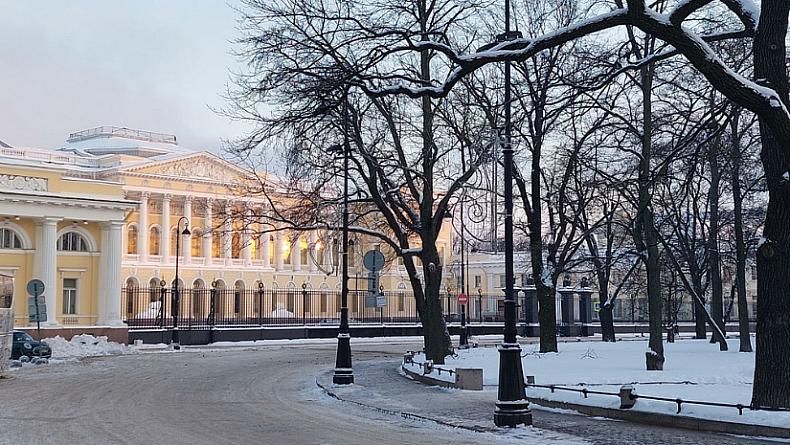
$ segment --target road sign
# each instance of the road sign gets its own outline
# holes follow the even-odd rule
[[[366,252],[363,258],[363,264],[366,269],[373,271],[381,271],[385,264],[385,260],[384,256],[380,251],[376,250],[370,250]]]
[[[468,298],[466,294],[460,293],[457,298],[457,303],[461,305],[466,305],[468,302]]]
[[[385,295],[383,294],[379,294],[376,298],[376,307],[386,307],[387,305],[387,299]]]
[[[29,322],[47,322],[46,307],[46,303],[43,296],[34,297],[36,296],[30,296],[28,299],[28,306]]]
[[[34,296],[38,296],[43,294],[45,290],[45,286],[42,280],[36,279],[31,279],[27,284],[26,288],[29,295]]]

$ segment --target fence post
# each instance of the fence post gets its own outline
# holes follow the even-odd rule
[[[263,301],[264,285],[262,281],[258,281],[258,306],[259,310],[258,317],[259,325],[262,326],[263,316]]]
[[[307,284],[305,281],[302,285],[303,306],[303,326],[306,325],[306,320],[307,292]]]
[[[159,317],[159,325],[160,329],[164,329],[164,321],[166,312],[165,311],[165,305],[167,301],[166,296],[167,289],[165,280],[161,280],[160,285],[161,285],[160,292],[160,305],[158,319]]]

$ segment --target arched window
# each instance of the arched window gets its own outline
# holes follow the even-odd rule
[[[328,309],[328,287],[326,283],[322,283],[320,287],[320,296],[319,309],[321,313],[326,313]]]
[[[222,279],[218,279],[215,284],[216,284],[217,295],[216,304],[216,313],[223,316],[227,311],[227,307],[226,284]]]
[[[201,229],[192,229],[191,238],[191,253],[192,257],[203,257],[202,247],[203,233]]]
[[[287,294],[287,310],[292,313],[295,311],[296,303],[296,295],[297,293],[296,286],[293,282],[289,282],[287,288],[288,289]]]
[[[238,314],[241,310],[242,306],[242,300],[245,286],[243,280],[238,280],[235,282],[234,297],[234,313]]]
[[[303,265],[308,265],[309,261],[308,256],[308,251],[309,247],[306,241],[305,240],[301,240],[299,244],[300,252],[300,264]]]
[[[240,258],[241,254],[242,245],[241,238],[240,234],[237,232],[233,232],[231,240],[231,253],[232,258],[236,259]]]
[[[149,251],[149,255],[154,255],[152,256],[160,255],[160,242],[161,238],[160,229],[157,227],[153,227],[150,229],[149,240],[149,245],[148,247]]]
[[[20,238],[16,232],[11,229],[3,226],[0,230],[0,248],[9,249],[22,249],[22,242]]]
[[[133,277],[129,277],[126,281],[125,289],[126,291],[126,299],[127,317],[133,317],[136,312],[138,312],[134,310],[142,304],[139,302],[137,297],[139,294],[139,283],[137,279]]]
[[[127,254],[134,255],[138,253],[138,231],[136,226],[133,225],[128,227],[127,234]]]
[[[191,311],[193,318],[201,319],[205,308],[204,302],[206,293],[205,288],[205,284],[203,280],[198,278],[193,282],[191,306]]]
[[[85,252],[89,251],[87,242],[79,232],[66,232],[57,240],[57,250],[62,251]]]
[[[160,300],[161,294],[161,281],[158,277],[154,277],[149,280],[149,302],[156,302]]]
[[[291,259],[292,249],[292,244],[290,240],[284,237],[283,242],[283,263],[287,265],[293,264],[292,263]]]

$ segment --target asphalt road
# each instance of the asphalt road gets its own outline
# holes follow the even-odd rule
[[[546,444],[603,443],[740,444],[764,443],[756,440],[638,426],[559,413],[535,411],[535,422],[543,427],[501,434],[478,433],[410,420],[339,402],[327,396],[315,386],[315,376],[333,365],[334,345],[290,347],[267,347],[250,350],[188,351],[176,353],[152,353],[90,359],[79,362],[35,367],[12,372],[13,379],[0,380],[0,444],[347,444],[422,444],[438,442],[460,444],[515,443]],[[421,389],[397,375],[395,367],[402,351],[410,347],[402,345],[357,345],[354,349],[355,366],[358,370],[358,397],[365,397],[366,384],[384,384],[382,388],[369,388],[373,397],[408,397],[411,402],[422,396]],[[443,404],[440,397],[452,397],[447,390],[433,390],[423,395]],[[617,440],[623,434],[637,441],[631,442]]]

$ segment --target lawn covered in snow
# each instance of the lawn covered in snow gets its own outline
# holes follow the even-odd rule
[[[558,344],[559,353],[541,353],[537,344],[522,345],[522,361],[525,376],[535,376],[535,384],[556,385],[617,393],[623,384],[634,385],[637,394],[702,401],[750,405],[754,365],[754,353],[738,353],[738,339],[729,341],[729,352],[720,352],[717,345],[704,340],[680,340],[674,343],[665,343],[666,360],[663,371],[645,371],[646,341],[620,341],[616,343],[585,341]],[[681,415],[744,423],[790,427],[790,412],[751,411],[747,408],[741,416],[735,408],[701,406],[683,403]],[[443,368],[483,368],[484,385],[498,385],[498,352],[496,348],[477,348],[457,351],[457,357],[448,359]],[[528,396],[619,409],[619,397],[592,394],[585,398],[583,394],[530,387]],[[676,415],[676,403],[639,399],[633,409]],[[420,356],[414,359],[424,362],[424,357]]]

